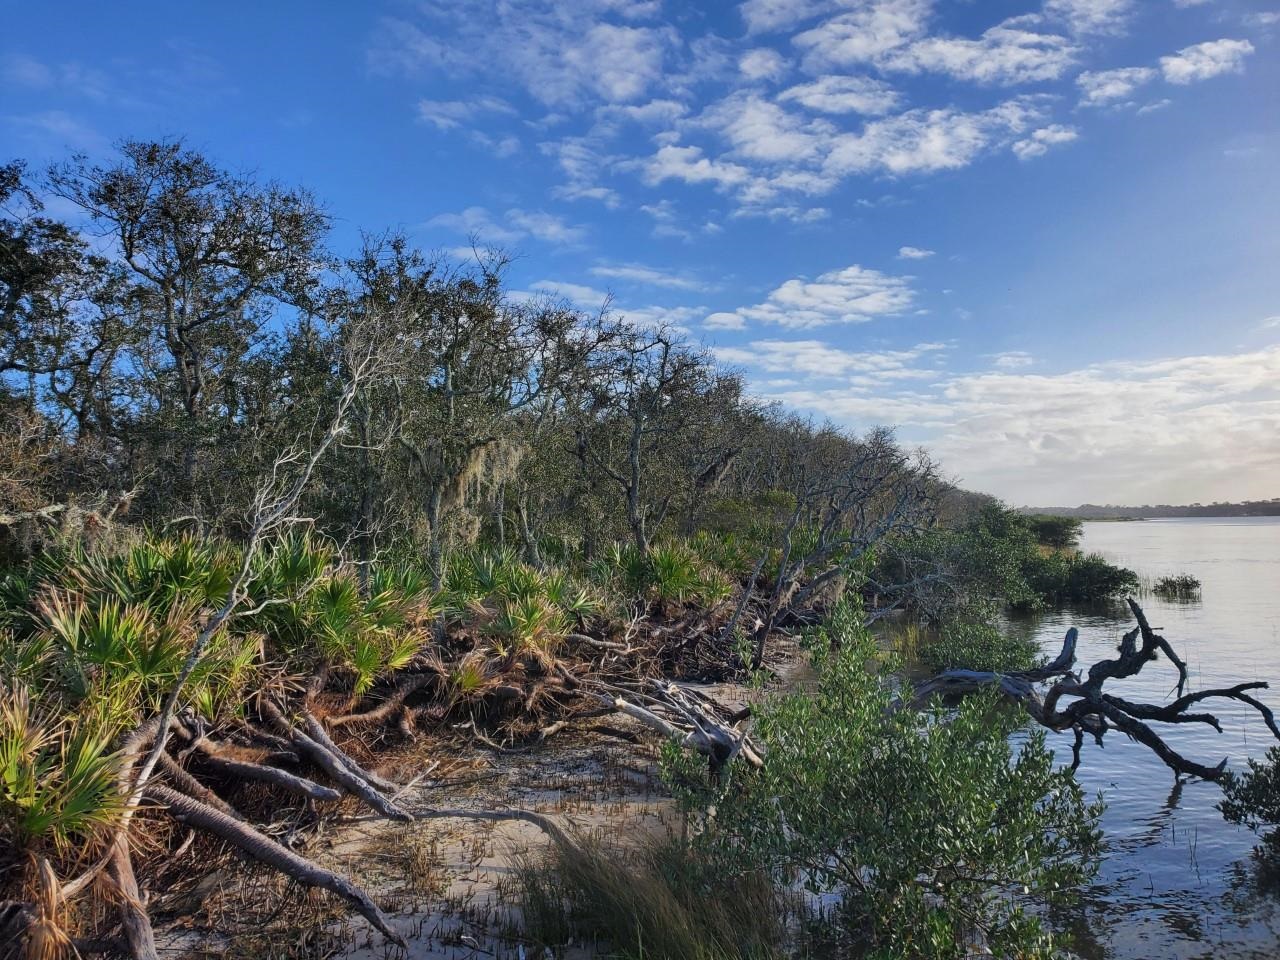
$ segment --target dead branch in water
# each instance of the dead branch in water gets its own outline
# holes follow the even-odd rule
[[[951,697],[993,688],[1022,705],[1035,721],[1050,730],[1075,732],[1072,769],[1078,767],[1085,733],[1101,746],[1105,733],[1114,728],[1151,749],[1174,773],[1217,782],[1225,773],[1227,758],[1210,767],[1176,752],[1149,724],[1206,723],[1221,732],[1221,724],[1213,714],[1188,712],[1191,706],[1213,700],[1234,700],[1252,706],[1262,717],[1272,734],[1280,741],[1280,729],[1271,710],[1247,692],[1268,687],[1267,682],[1257,681],[1187,694],[1188,670],[1169,642],[1151,627],[1141,607],[1131,598],[1127,601],[1138,625],[1123,636],[1116,658],[1098,661],[1089,668],[1084,680],[1074,671],[1077,631],[1073,628],[1067,632],[1061,652],[1050,664],[1030,670],[1005,674],[970,670],[949,670],[915,686],[913,705],[919,706],[936,696]],[[1132,678],[1163,652],[1178,671],[1177,699],[1162,705],[1131,701],[1104,691],[1106,681]],[[1042,693],[1037,685],[1054,677],[1058,678]]]

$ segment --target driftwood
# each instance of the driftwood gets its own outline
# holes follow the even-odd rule
[[[1127,600],[1138,626],[1124,635],[1118,649],[1118,657],[1097,662],[1089,668],[1084,680],[1073,670],[1077,632],[1069,629],[1062,649],[1053,662],[1037,669],[1006,674],[966,670],[949,670],[916,686],[913,703],[918,706],[936,696],[955,696],[995,687],[1006,697],[1021,704],[1036,722],[1054,731],[1074,731],[1073,769],[1079,766],[1085,734],[1090,735],[1100,746],[1107,730],[1116,729],[1151,749],[1174,773],[1215,781],[1225,774],[1227,759],[1212,767],[1188,758],[1171,748],[1149,723],[1205,723],[1222,732],[1220,722],[1210,713],[1188,712],[1192,706],[1216,699],[1232,699],[1255,708],[1273,735],[1280,741],[1280,729],[1270,708],[1250,695],[1249,691],[1268,688],[1267,682],[1249,682],[1187,694],[1188,670],[1167,640],[1151,627],[1142,609],[1133,599]],[[1104,692],[1106,682],[1135,676],[1162,652],[1178,671],[1177,698],[1168,704],[1138,703]],[[1037,685],[1054,678],[1042,695]]]
[[[733,714],[700,691],[695,695],[677,683],[650,680],[638,690],[599,684],[598,701],[637,721],[668,739],[673,739],[707,757],[713,771],[721,769],[739,756],[753,767],[763,766],[763,759],[750,743],[747,733],[724,721],[718,714]]]

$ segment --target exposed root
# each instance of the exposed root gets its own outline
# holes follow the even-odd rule
[[[329,890],[345,900],[387,938],[403,948],[405,943],[367,893],[347,879],[300,856],[246,824],[233,819],[217,810],[190,797],[159,784],[148,784],[147,793],[152,799],[165,806],[170,814],[180,821],[214,834],[254,859],[278,870],[302,884]]]

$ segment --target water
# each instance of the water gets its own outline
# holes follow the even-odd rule
[[[1148,750],[1112,730],[1102,750],[1087,739],[1078,778],[1090,792],[1101,792],[1109,804],[1102,824],[1109,847],[1098,876],[1078,907],[1059,919],[1075,931],[1080,955],[1087,958],[1140,958],[1144,960],[1274,958],[1280,956],[1280,885],[1260,883],[1250,853],[1257,839],[1250,831],[1226,823],[1215,808],[1222,790],[1208,782],[1175,783],[1171,772]],[[1163,574],[1190,573],[1203,582],[1201,601],[1179,604],[1148,596],[1141,602],[1153,626],[1169,640],[1189,666],[1191,690],[1270,679],[1276,687],[1257,696],[1280,712],[1280,517],[1265,518],[1208,518],[1085,524],[1082,546],[1153,579]],[[1274,742],[1256,712],[1232,700],[1209,706],[1222,723],[1222,735],[1205,724],[1162,725],[1166,740],[1184,755],[1212,765],[1226,757],[1235,769],[1249,756],[1261,756]],[[1079,627],[1078,658],[1083,665],[1114,656],[1120,635],[1134,626],[1123,608],[1061,610],[1015,625],[1034,634],[1048,653],[1056,653],[1068,626]],[[1177,673],[1163,658],[1147,665],[1138,677],[1108,683],[1107,689],[1127,699],[1158,703],[1171,698]],[[1071,735],[1050,738],[1060,756],[1070,757]]]

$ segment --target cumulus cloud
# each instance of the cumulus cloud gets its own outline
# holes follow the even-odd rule
[[[1076,140],[1079,135],[1075,127],[1054,124],[1033,131],[1029,137],[1015,142],[1011,148],[1019,160],[1027,160],[1045,154],[1051,147]]]
[[[774,289],[761,304],[739,308],[727,315],[717,313],[714,326],[721,329],[740,328],[750,322],[774,324],[790,328],[811,328],[844,323],[864,323],[877,317],[902,313],[913,305],[915,296],[908,278],[891,276],[873,269],[852,265],[845,268],[821,274],[815,280],[791,279]],[[735,326],[728,316],[737,316],[743,323]]]
[[[743,184],[752,178],[747,168],[735,163],[708,159],[699,147],[669,144],[661,147],[644,165],[644,180],[651,185],[657,185],[669,179],[675,179],[690,183],[709,183],[721,188]]]
[[[787,61],[778,51],[767,47],[750,49],[738,59],[739,72],[749,80],[776,80],[785,75],[788,69]]]
[[[742,158],[769,163],[785,162],[788,166],[811,160],[820,153],[834,132],[834,128],[825,120],[811,120],[789,112],[781,106],[754,93],[732,94],[707,109],[702,122],[720,133],[732,146],[736,155]]]
[[[821,72],[821,68],[834,66],[845,67],[866,64],[926,34],[931,5],[930,0],[868,0],[854,9],[831,18],[811,29],[796,35],[792,42],[806,54],[806,64],[815,72]]]
[[[1007,351],[992,355],[993,365],[1002,370],[1011,370],[1033,365],[1035,361],[1031,354],[1024,351]]]
[[[1166,81],[1173,84],[1184,85],[1214,77],[1226,73],[1237,73],[1243,71],[1245,57],[1254,52],[1253,44],[1246,40],[1220,39],[1185,47],[1173,55],[1160,58],[1160,67]]]
[[[935,255],[935,251],[928,249],[920,248],[912,246],[903,246],[898,249],[897,258],[902,259],[919,260],[928,258]]]
[[[646,22],[658,12],[657,4],[626,4],[603,0],[580,0],[573,5],[522,0],[483,0],[477,3],[422,8],[420,20],[384,18],[369,54],[371,67],[381,71],[442,69],[462,73],[503,73],[520,83],[532,96],[550,107],[580,108],[593,102],[628,103],[639,101],[663,79],[667,60],[679,41],[673,28]]]
[[[1064,21],[1075,33],[1113,33],[1121,31],[1126,24],[1135,6],[1134,0],[1046,0],[1044,7],[1046,15]]]
[[[1059,35],[1028,30],[1002,23],[987,30],[977,39],[946,37],[927,37],[895,50],[877,59],[882,68],[914,72],[939,72],[964,80],[984,84],[1023,84],[1059,78],[1075,61],[1079,50],[1074,43]]]
[[[640,327],[663,328],[682,333],[690,333],[690,324],[707,313],[703,307],[682,305],[675,306],[655,305],[637,306],[619,301],[608,291],[583,284],[545,279],[530,284],[528,289],[512,291],[507,296],[516,301],[546,300],[563,301],[587,313],[594,313],[607,309],[613,315]]]
[[[783,28],[792,27],[801,22],[815,16],[834,5],[828,0],[745,0],[739,7],[739,11],[750,33],[769,32]]]
[[[1076,83],[1081,91],[1081,106],[1105,106],[1128,100],[1137,89],[1153,80],[1157,75],[1157,70],[1147,67],[1126,67],[1100,71],[1085,71],[1076,78]]]
[[[811,110],[831,114],[854,113],[868,115],[882,115],[894,109],[901,103],[901,95],[884,81],[864,76],[827,75],[810,82],[793,86],[779,94],[777,99],[781,102],[793,101]]]
[[[872,172],[902,175],[961,168],[971,163],[986,150],[1026,130],[1042,113],[1036,101],[1025,98],[1014,98],[985,111],[965,112],[952,109],[917,109],[868,123],[861,132],[844,134],[836,138],[825,161],[824,170],[836,177]]]
[[[936,370],[917,367],[915,363],[930,353],[946,349],[945,344],[923,343],[906,350],[853,351],[838,348],[819,340],[797,340],[764,339],[751,341],[746,347],[718,347],[714,352],[720,361],[734,366],[771,373],[802,374],[808,379],[838,378],[849,386],[874,386],[897,380],[933,379],[938,375]]]

